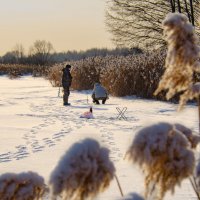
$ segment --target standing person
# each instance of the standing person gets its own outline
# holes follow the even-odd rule
[[[66,106],[70,105],[70,103],[68,103],[68,99],[70,94],[70,90],[69,89],[71,85],[72,79],[71,72],[70,74],[71,65],[69,65],[67,64],[65,68],[61,71],[63,71],[62,80],[62,86],[64,91],[63,98],[63,105]]]
[[[104,87],[100,85],[102,84],[98,83],[95,83],[94,88],[92,94],[93,103],[99,104],[99,100],[102,100],[102,104],[106,104],[105,103],[108,98],[108,93]]]

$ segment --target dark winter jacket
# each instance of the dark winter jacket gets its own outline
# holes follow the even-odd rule
[[[71,86],[72,78],[70,71],[68,68],[65,68],[61,71],[63,71],[62,82],[62,84],[63,88],[67,88]]]

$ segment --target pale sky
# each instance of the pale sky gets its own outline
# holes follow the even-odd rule
[[[114,46],[110,40],[111,36],[106,30],[105,21],[105,0],[0,0],[0,55],[2,55],[8,51],[12,50],[16,44],[22,44],[24,47],[26,52],[28,52],[30,46],[37,40],[45,40],[51,42],[57,52],[72,50],[85,50],[91,48],[101,48],[105,47],[109,48],[113,48]]]

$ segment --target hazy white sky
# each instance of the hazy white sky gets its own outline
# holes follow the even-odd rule
[[[35,40],[45,40],[51,42],[57,52],[71,50],[83,50],[95,47],[99,48],[104,47],[110,48],[114,47],[110,39],[111,35],[106,31],[105,20],[105,0],[0,0],[0,55],[1,55],[8,51],[12,50],[17,43],[23,45],[26,51],[28,51],[30,46],[34,43]]]

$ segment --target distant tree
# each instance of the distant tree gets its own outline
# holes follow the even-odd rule
[[[141,49],[137,47],[131,48],[116,48],[112,49],[102,48],[94,48],[88,49],[84,51],[76,51],[76,50],[64,52],[54,52],[53,48],[51,44],[45,41],[36,41],[33,46],[29,49],[29,51],[28,55],[25,55],[24,47],[20,44],[16,44],[12,51],[7,52],[4,56],[0,57],[0,63],[10,63],[17,64],[15,63],[26,64],[35,64],[42,65],[52,63],[60,63],[68,61],[74,61],[88,58],[89,57],[102,56],[102,57],[114,55],[112,56],[125,56],[143,53]]]
[[[36,64],[42,65],[50,63],[52,60],[52,54],[54,51],[53,45],[51,43],[44,40],[37,40],[37,42],[36,40],[31,48],[30,47],[29,54],[29,58],[30,56],[32,61],[35,65]]]
[[[52,55],[53,57],[54,62],[58,62],[73,61],[78,60],[85,59],[89,57],[101,56],[103,57],[112,55],[117,56],[124,56],[136,54],[142,53],[142,50],[139,48],[136,47],[132,48],[113,48],[115,49],[100,48],[102,49],[94,48],[83,51],[78,51],[80,52],[74,51],[70,51],[59,53],[55,53]]]
[[[19,63],[23,63],[23,61],[25,57],[25,52],[24,48],[22,44],[16,44],[14,48],[13,49],[13,53],[16,59],[16,62]]]
[[[16,60],[15,52],[13,51],[9,51],[11,52],[8,52],[1,57],[1,59],[2,63],[9,64],[13,64],[17,63],[17,58]]]
[[[199,33],[199,28],[197,22],[199,18],[200,14],[200,0],[111,0],[107,0],[106,22],[108,29],[111,33],[113,37],[113,42],[118,46],[134,47],[137,46],[141,48],[155,49],[164,46],[165,42],[162,36],[163,29],[162,28],[162,22],[166,15],[170,12],[181,12],[187,16],[192,23],[193,21],[196,28],[196,32]]]

